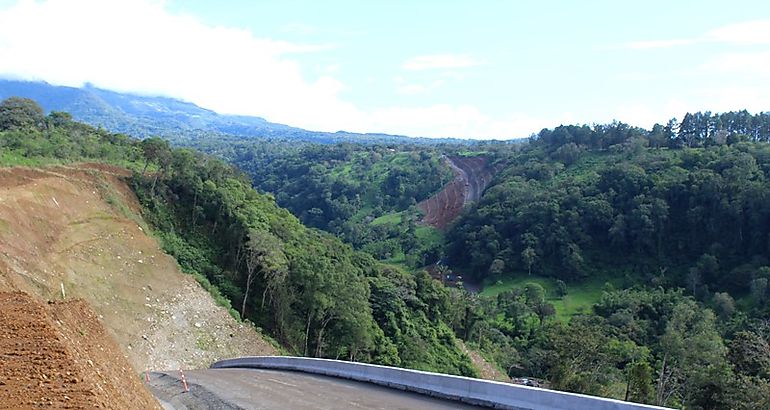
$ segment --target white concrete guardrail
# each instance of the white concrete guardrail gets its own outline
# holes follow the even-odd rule
[[[399,389],[482,406],[501,409],[530,410],[633,410],[665,409],[660,407],[552,390],[436,373],[337,360],[279,356],[259,356],[238,358],[219,361],[211,365],[211,368],[253,368],[298,371],[372,383]]]

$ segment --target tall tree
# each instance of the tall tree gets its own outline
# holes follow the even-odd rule
[[[245,254],[246,272],[245,288],[241,311],[242,317],[245,317],[246,309],[246,305],[257,270],[261,271],[265,280],[265,289],[262,296],[262,307],[264,307],[265,298],[267,294],[273,295],[277,289],[283,282],[288,272],[288,261],[281,249],[281,243],[276,237],[268,232],[255,229],[251,229],[246,244]]]
[[[35,101],[28,98],[16,97],[11,97],[0,102],[0,130],[18,129],[30,127],[39,127],[44,125],[44,111]]]

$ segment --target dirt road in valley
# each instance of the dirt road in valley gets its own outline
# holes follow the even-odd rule
[[[455,156],[446,158],[447,165],[451,167],[456,177],[438,193],[432,197],[421,202],[417,205],[425,215],[422,222],[440,229],[444,229],[459,216],[463,208],[472,202],[479,200],[484,190],[490,184],[494,172],[487,166],[487,159],[481,156],[473,157],[466,157]]]

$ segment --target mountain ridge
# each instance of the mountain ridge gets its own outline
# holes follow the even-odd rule
[[[234,136],[244,138],[285,139],[328,144],[339,142],[378,143],[407,143],[434,144],[448,142],[471,142],[467,140],[447,138],[436,139],[377,133],[357,133],[344,131],[330,132],[312,131],[277,123],[270,122],[263,118],[254,116],[220,114],[192,103],[169,97],[157,96],[145,96],[133,93],[123,93],[100,88],[88,83],[81,87],[59,86],[40,81],[24,81],[9,79],[0,79],[0,100],[13,96],[30,98],[38,102],[46,112],[55,111],[69,112],[76,120],[111,131],[144,138],[151,136],[171,137],[190,136]]]

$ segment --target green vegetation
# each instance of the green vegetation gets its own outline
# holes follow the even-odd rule
[[[276,339],[289,353],[319,357],[340,358],[472,376],[476,374],[468,357],[460,351],[453,333],[445,323],[445,313],[431,302],[448,299],[448,293],[424,274],[416,275],[379,264],[367,254],[357,252],[331,235],[305,227],[286,210],[279,207],[270,195],[257,193],[245,175],[221,161],[187,149],[172,149],[166,141],[156,138],[140,141],[94,129],[56,113],[41,118],[0,128],[1,151],[22,158],[42,158],[41,163],[82,161],[132,162],[133,172],[132,185],[144,208],[143,215],[167,252],[175,257],[184,271],[189,273],[235,316],[249,319]],[[102,195],[119,210],[121,204],[115,193],[106,188]],[[0,119],[8,103],[0,105]]]
[[[224,142],[196,140],[175,140],[178,142],[225,158],[249,174],[258,190],[273,194],[278,204],[290,210],[303,224],[324,230],[337,236],[358,250],[362,250],[382,261],[400,264],[410,269],[422,267],[439,259],[443,242],[437,234],[415,224],[420,217],[416,204],[437,192],[454,177],[450,169],[443,162],[439,148],[426,146],[359,144],[346,143],[331,145],[271,142],[250,139]]]
[[[9,162],[95,160],[132,162],[133,184],[147,219],[169,253],[238,316],[246,317],[275,338],[289,353],[356,360],[461,374],[476,374],[456,344],[457,337],[511,375],[546,379],[552,388],[687,409],[752,409],[770,406],[770,144],[770,115],[739,112],[721,114],[697,113],[645,130],[619,123],[591,126],[565,126],[543,130],[522,146],[498,143],[475,146],[291,145],[252,140],[190,141],[241,166],[254,180],[224,162],[187,149],[174,149],[157,137],[140,142],[66,121],[51,125],[54,118],[14,106],[11,114],[31,117],[0,130],[0,156]],[[499,173],[478,203],[471,205],[445,233],[420,224],[416,203],[434,193],[450,178],[441,156],[482,154]],[[433,268],[444,277],[460,271],[467,281],[486,285],[480,294],[442,285],[419,268],[439,261]],[[63,154],[48,140],[55,133],[67,148]]]
[[[589,313],[594,304],[599,302],[607,283],[600,278],[594,278],[590,280],[585,280],[578,283],[564,284],[565,288],[560,295],[559,280],[551,277],[531,276],[519,276],[517,277],[507,277],[484,286],[481,296],[492,298],[496,297],[501,293],[514,291],[518,289],[524,289],[528,283],[534,283],[542,286],[546,294],[546,300],[554,306],[556,312],[555,317],[562,322],[566,322],[574,316]]]
[[[767,300],[770,265],[770,212],[766,198],[770,197],[770,116],[736,112],[717,115],[706,113],[687,114],[681,122],[673,120],[647,131],[620,123],[592,126],[563,126],[539,132],[527,145],[489,144],[471,148],[440,145],[429,147],[312,146],[288,149],[249,143],[213,150],[254,174],[257,187],[271,193],[305,222],[328,231],[381,260],[413,269],[447,257],[438,268],[442,275],[462,272],[468,281],[487,284],[480,296],[447,288],[446,323],[459,336],[512,375],[546,378],[554,388],[686,408],[760,408],[764,402],[746,392],[768,392],[768,377],[735,370],[735,355],[729,358],[735,332],[744,331],[766,343]],[[442,155],[483,155],[500,172],[481,198],[445,233],[429,233],[415,223],[420,214],[410,205],[420,200],[408,190],[387,192],[381,182],[389,167],[415,168],[408,158],[438,158]],[[425,169],[400,181],[414,187],[415,177],[432,174]],[[349,201],[309,212],[320,203],[330,205],[343,197]],[[606,307],[610,300],[625,299],[630,305]],[[426,195],[436,191],[438,185],[423,190]],[[347,184],[351,181],[369,181],[368,185]],[[754,356],[766,351],[755,346]]]
[[[706,113],[687,114],[681,123],[673,121],[648,131],[618,123],[590,127],[564,126],[539,132],[524,149],[509,155],[501,172],[480,201],[447,232],[449,263],[469,275],[488,284],[479,301],[479,319],[471,328],[481,349],[515,374],[547,378],[555,388],[677,407],[696,408],[761,408],[770,387],[769,378],[738,368],[736,334],[744,332],[759,344],[750,349],[752,358],[769,353],[767,284],[770,273],[770,147],[770,116],[742,112],[713,115]]]
[[[230,300],[238,303],[241,316],[249,318],[275,336],[291,353],[321,357],[332,357],[463,374],[475,374],[466,357],[458,352],[453,335],[443,323],[440,312],[430,312],[419,296],[434,284],[429,280],[415,281],[405,273],[379,265],[367,255],[356,252],[330,235],[306,228],[294,217],[276,205],[270,196],[259,194],[251,188],[248,179],[220,161],[204,157],[190,150],[170,150],[154,157],[170,159],[159,163],[160,176],[135,174],[135,189],[146,209],[145,216],[161,234],[164,248],[177,259],[186,271],[204,276]],[[405,289],[409,303],[393,299],[392,289]]]
[[[0,129],[2,136],[0,143],[0,166],[34,166],[91,160],[126,166],[134,165],[143,160],[139,142],[125,135],[109,133],[103,130],[96,129],[84,124],[73,122],[67,113],[53,112],[45,116],[39,106],[33,100],[13,97],[0,102]]]

